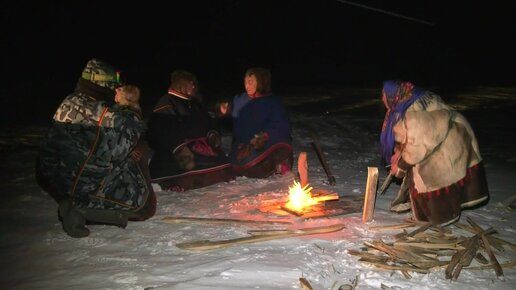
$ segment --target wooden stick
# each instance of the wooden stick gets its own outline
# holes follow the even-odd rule
[[[483,229],[470,218],[468,216],[467,220],[473,227],[476,230],[480,232],[480,235],[483,242],[484,246],[485,249],[488,254],[490,260],[494,267],[495,272],[497,276],[503,276],[503,270],[495,256],[492,250],[488,239],[484,233],[483,234]]]
[[[329,194],[317,196],[312,196],[312,198],[316,200],[318,202],[328,201],[337,200],[339,199],[339,197],[338,193],[334,193],[334,192]]]
[[[368,174],[366,188],[364,203],[362,221],[364,223],[372,221],[374,214],[375,201],[378,182],[378,167],[368,167]]]
[[[412,223],[404,223],[402,224],[391,225],[381,226],[375,226],[369,227],[369,230],[374,231],[386,231],[397,230],[411,227],[415,227],[416,225]]]
[[[429,249],[448,249],[459,250],[464,249],[464,247],[459,245],[455,242],[447,243],[429,243],[409,242],[395,242],[394,245],[395,247],[402,246],[406,246],[418,248]]]
[[[299,279],[300,283],[303,289],[304,290],[313,290],[313,288],[307,279],[306,279],[302,277],[300,278]]]
[[[298,164],[297,162],[299,178],[301,188],[304,188],[308,183],[308,173],[307,156],[307,152],[300,152],[298,159]]]
[[[327,176],[329,184],[331,185],[335,185],[336,183],[335,177],[332,175],[331,170],[325,158],[320,145],[319,140],[315,132],[316,131],[310,130],[312,136],[313,142],[311,143],[313,148],[315,150],[319,160]]]
[[[478,270],[493,269],[494,267],[494,265],[490,264],[489,265],[470,267],[465,268],[465,269],[470,270]],[[515,265],[516,267],[516,261],[510,261],[501,264],[499,265],[503,268],[513,268]]]
[[[365,263],[369,263],[379,268],[388,270],[392,270],[409,271],[421,273],[426,274],[430,272],[428,269],[414,267],[406,266],[387,265],[385,264],[371,262],[367,262]]]
[[[268,224],[293,224],[289,221],[269,221],[251,220],[231,219],[211,218],[189,217],[174,217],[168,216],[161,219],[166,223],[172,224],[185,223],[190,223],[213,224],[220,224],[235,223]]]
[[[339,231],[345,228],[345,225],[341,224],[336,224],[336,225],[308,228],[293,230],[287,233],[264,235],[251,236],[247,237],[215,241],[194,241],[175,244],[178,248],[186,250],[201,251],[206,251],[216,249],[226,248],[234,245],[255,243],[257,242],[273,240],[308,235],[328,233]]]
[[[516,245],[512,243],[492,235],[488,235],[488,238],[492,244],[496,244],[496,243],[500,244],[504,244],[508,246],[514,251],[516,251]],[[464,224],[456,223],[454,225],[462,229],[470,232],[474,234],[478,232],[472,228]],[[493,245],[496,249],[497,247]]]

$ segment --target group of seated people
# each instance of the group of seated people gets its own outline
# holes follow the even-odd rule
[[[165,190],[180,191],[204,187],[216,183],[233,179],[237,176],[245,176],[255,178],[266,178],[275,173],[284,173],[291,169],[292,161],[291,130],[288,115],[279,98],[271,93],[271,75],[268,69],[260,68],[252,68],[247,70],[244,78],[245,92],[234,97],[233,101],[220,103],[216,108],[216,115],[220,117],[231,117],[233,129],[231,147],[228,156],[221,147],[221,135],[211,114],[196,96],[198,87],[196,77],[190,72],[180,70],[172,72],[170,85],[166,94],[159,99],[153,110],[148,122],[147,141],[154,152],[149,165],[152,182],[157,183]]]
[[[233,126],[232,143],[229,155],[222,148],[221,134],[215,125],[214,117],[199,100],[197,77],[188,71],[178,70],[173,72],[168,90],[157,102],[147,123],[143,119],[139,103],[140,91],[137,86],[121,83],[119,73],[110,65],[100,59],[91,59],[85,67],[74,91],[64,99],[56,111],[36,164],[36,178],[40,186],[58,202],[58,216],[66,233],[73,237],[84,237],[89,235],[89,230],[84,226],[89,223],[112,224],[125,228],[128,220],[144,220],[154,215],[156,208],[156,197],[151,183],[159,184],[163,191],[184,191],[199,188],[245,176],[253,178],[265,178],[277,173],[283,174],[289,171],[292,165],[291,129],[288,115],[279,98],[271,93],[271,75],[269,70],[262,68],[252,68],[247,70],[244,78],[245,92],[235,96],[233,101],[221,103],[217,108],[217,117],[231,117]]]
[[[109,224],[125,227],[128,221],[141,221],[152,217],[156,210],[156,197],[151,183],[159,184],[163,191],[184,191],[199,188],[245,176],[251,178],[266,178],[276,173],[283,174],[291,170],[293,161],[291,127],[288,115],[278,96],[271,94],[271,72],[263,68],[249,68],[244,75],[245,92],[235,96],[232,101],[218,103],[215,116],[232,118],[232,136],[230,152],[226,154],[222,148],[221,134],[215,125],[214,118],[199,100],[197,79],[192,73],[181,70],[173,71],[168,91],[157,102],[147,122],[143,121],[139,104],[140,91],[137,86],[121,84],[118,72],[110,65],[98,59],[91,59],[86,65],[74,91],[63,100],[55,113],[37,161],[35,173],[39,184],[58,204],[58,216],[67,235],[78,238],[90,235],[86,224]],[[391,211],[401,212],[411,210],[414,219],[444,225],[458,221],[462,209],[484,204],[490,199],[484,166],[473,130],[465,117],[445,104],[439,96],[405,81],[385,81],[381,96],[386,112],[380,138],[382,160],[393,177],[402,181],[399,191],[391,205]]]

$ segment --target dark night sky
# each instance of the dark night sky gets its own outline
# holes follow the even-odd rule
[[[61,99],[72,90],[86,61],[93,57],[104,59],[124,71],[128,81],[139,85],[150,102],[154,102],[167,88],[170,71],[180,68],[190,70],[198,75],[204,94],[216,96],[235,93],[241,90],[242,75],[246,68],[257,65],[272,68],[274,86],[289,87],[303,85],[340,85],[345,86],[378,85],[385,79],[402,78],[426,85],[514,85],[515,58],[513,40],[516,26],[514,19],[516,4],[509,1],[497,4],[492,1],[381,1],[354,0],[354,2],[433,23],[428,25],[333,0],[271,0],[211,1],[189,0],[182,4],[177,1],[105,1],[17,1],[2,6],[2,72],[4,76],[1,90],[2,98],[9,105],[19,107],[21,113],[50,116]]]

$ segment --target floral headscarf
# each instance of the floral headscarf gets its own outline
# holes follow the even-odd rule
[[[383,165],[390,165],[394,147],[394,138],[393,127],[399,120],[403,118],[408,107],[410,106],[424,95],[425,91],[414,86],[411,82],[388,80],[383,83],[382,100],[387,110],[383,124],[380,139],[382,162]],[[422,106],[426,106],[424,102]]]

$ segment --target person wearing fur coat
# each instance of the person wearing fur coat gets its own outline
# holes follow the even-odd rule
[[[475,135],[469,123],[463,115],[447,106],[440,97],[433,92],[416,87],[410,81],[384,81],[382,93],[382,100],[387,110],[381,132],[381,146],[382,162],[390,168],[390,175],[402,180],[400,190],[391,204],[391,210],[398,212],[411,209],[414,220],[429,222],[438,225],[446,225],[456,222],[460,217],[461,209],[475,207],[488,202],[489,194],[484,166]]]

